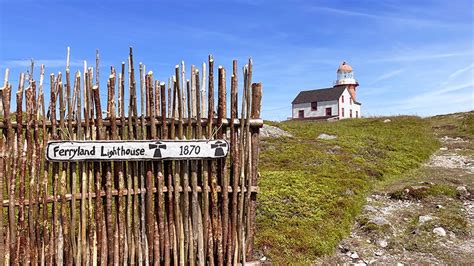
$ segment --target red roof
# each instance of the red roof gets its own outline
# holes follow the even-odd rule
[[[352,72],[353,70],[352,68],[347,62],[343,61],[341,65],[339,67],[337,71],[338,72]]]

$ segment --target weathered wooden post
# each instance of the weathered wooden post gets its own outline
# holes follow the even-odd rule
[[[250,196],[249,209],[249,221],[247,227],[248,244],[247,245],[247,256],[251,257],[253,253],[254,238],[255,230],[256,208],[256,195],[257,197],[256,191],[251,191],[257,187],[259,174],[258,171],[258,164],[260,144],[260,139],[259,135],[260,127],[251,127],[251,155],[252,161],[250,173],[250,185],[249,187],[250,191],[248,192]],[[252,96],[251,119],[259,119],[261,113],[262,83],[252,83]]]

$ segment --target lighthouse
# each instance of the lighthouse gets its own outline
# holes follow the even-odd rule
[[[356,101],[356,87],[360,85],[358,83],[357,81],[354,77],[354,73],[352,67],[345,61],[343,61],[337,70],[337,79],[335,83],[334,87],[343,86],[347,87],[347,89],[349,92],[353,100]]]
[[[332,87],[326,88],[301,91],[292,102],[292,119],[313,119],[336,120],[351,118],[357,118],[361,117],[361,103],[356,100],[356,89],[359,84],[354,77],[354,73],[352,68],[348,63],[344,61],[339,66],[337,70],[337,78]]]

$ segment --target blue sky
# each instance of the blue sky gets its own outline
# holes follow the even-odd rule
[[[20,71],[26,71],[30,57],[38,64],[45,63],[47,74],[64,70],[67,45],[71,47],[72,70],[82,70],[82,61],[86,60],[94,66],[95,50],[100,49],[101,68],[104,72],[111,65],[118,67],[122,61],[126,61],[129,45],[134,47],[135,61],[144,63],[148,70],[153,70],[157,79],[164,80],[173,74],[174,66],[184,59],[187,66],[193,64],[200,66],[210,53],[214,55],[216,63],[224,66],[230,74],[232,59],[237,59],[242,66],[250,55],[254,63],[254,81],[262,81],[264,90],[262,117],[266,119],[281,120],[290,116],[291,102],[300,90],[329,87],[334,82],[338,65],[345,59],[351,64],[359,82],[358,99],[362,104],[362,113],[367,116],[374,115],[414,114],[423,116],[474,109],[474,9],[472,0],[386,1],[374,0],[348,1],[157,1],[0,1],[0,75],[2,79],[6,67],[11,69],[10,80],[16,85]],[[102,71],[102,77],[108,76]]]

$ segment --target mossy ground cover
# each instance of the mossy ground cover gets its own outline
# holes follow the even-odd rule
[[[256,245],[258,250],[277,264],[294,264],[309,263],[319,256],[331,253],[339,241],[348,234],[356,216],[364,203],[367,194],[376,183],[395,179],[403,173],[420,165],[439,147],[439,143],[432,134],[430,122],[417,117],[390,117],[391,122],[383,123],[384,118],[357,119],[334,122],[292,121],[272,124],[290,132],[294,138],[263,139],[260,157],[260,192],[258,196],[257,231]],[[317,139],[321,133],[336,135],[337,139],[329,140]]]

